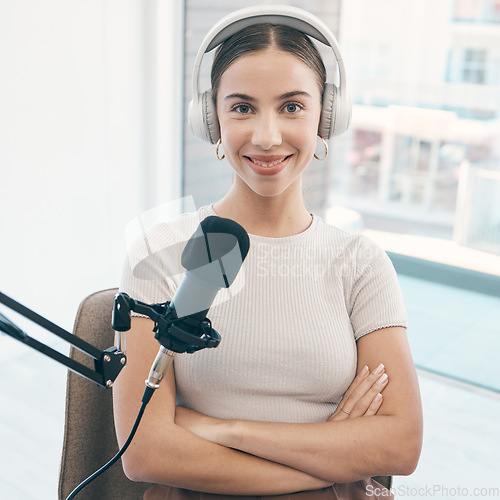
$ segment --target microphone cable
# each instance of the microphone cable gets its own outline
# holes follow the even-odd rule
[[[142,398],[142,404],[130,433],[125,443],[115,456],[107,463],[77,486],[69,495],[66,500],[73,500],[78,493],[85,487],[95,479],[102,474],[118,461],[128,448],[135,435],[147,405],[156,389],[147,385]]]

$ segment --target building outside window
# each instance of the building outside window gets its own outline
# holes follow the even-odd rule
[[[487,23],[500,23],[500,1],[496,0],[456,0],[454,4],[454,19],[458,21]]]
[[[361,212],[368,227],[372,224],[387,230],[402,228],[407,232],[445,239],[500,254],[500,216],[496,201],[500,196],[500,28],[496,16],[497,2],[458,1],[384,2],[373,5],[362,0],[343,2],[340,29],[342,46],[347,66],[354,105],[352,131],[337,140],[332,161],[330,201]],[[383,60],[383,75],[373,67],[373,61]],[[484,210],[472,211],[473,202],[488,208],[487,218]],[[479,188],[487,177],[490,191]],[[433,11],[432,21],[425,13]]]

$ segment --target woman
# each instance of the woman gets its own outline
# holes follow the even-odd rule
[[[409,474],[416,468],[421,446],[422,422],[418,384],[405,333],[405,313],[394,271],[385,253],[363,237],[349,235],[327,225],[306,209],[301,190],[302,174],[315,154],[326,74],[323,62],[311,40],[299,30],[283,25],[255,24],[238,31],[218,48],[212,68],[212,92],[221,134],[215,154],[229,163],[235,174],[229,193],[213,205],[151,229],[147,244],[167,248],[181,235],[188,239],[200,219],[213,214],[235,220],[250,233],[251,249],[231,292],[219,292],[220,300],[210,309],[209,318],[223,339],[219,348],[177,357],[147,409],[134,441],[123,458],[124,471],[133,480],[156,483],[144,496],[149,499],[232,498],[281,495],[285,498],[360,498],[377,491],[371,476]],[[134,317],[128,343],[128,365],[114,387],[115,422],[119,441],[123,443],[137,414],[146,376],[158,350],[149,318]],[[141,261],[141,270],[125,268],[122,289],[133,297],[150,303],[171,300],[179,283],[174,259],[158,256],[149,259],[138,246],[132,259]]]

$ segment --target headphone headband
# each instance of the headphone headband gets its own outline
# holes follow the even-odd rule
[[[281,5],[262,5],[244,8],[236,11],[222,18],[208,33],[203,40],[195,60],[192,80],[193,100],[190,104],[189,119],[195,135],[199,138],[214,143],[219,139],[214,136],[211,129],[219,129],[210,120],[217,118],[212,109],[209,115],[207,124],[206,108],[211,106],[205,94],[200,94],[199,85],[199,74],[204,55],[212,50],[239,31],[249,26],[262,23],[268,23],[288,26],[296,29],[332,48],[338,65],[339,81],[339,87],[333,86],[333,96],[327,104],[331,109],[332,116],[327,118],[327,122],[332,125],[328,133],[324,131],[325,139],[343,132],[349,127],[351,108],[349,98],[345,95],[346,83],[345,69],[337,41],[329,28],[320,19],[306,11],[296,7]],[[202,113],[204,123],[200,124],[195,115],[198,111]],[[338,117],[340,101],[342,116]],[[340,128],[338,121],[339,117],[343,120]],[[331,84],[326,84],[329,90]]]
[[[206,39],[212,38],[205,51],[209,52],[237,32],[249,26],[256,24],[265,23],[286,25],[303,32],[311,36],[329,46],[328,40],[322,34],[312,23],[296,17],[291,16],[291,10],[301,10],[296,8],[288,7],[286,13],[280,13],[278,8],[270,9],[266,9],[267,13],[260,13],[252,14],[257,8],[261,11],[261,7],[252,7],[242,9],[222,19],[212,30],[217,35],[211,37],[211,32],[207,35]],[[248,17],[240,17],[246,13],[242,12],[245,11],[249,13]],[[233,16],[239,13],[237,17]]]

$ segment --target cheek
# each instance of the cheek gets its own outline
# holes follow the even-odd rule
[[[295,144],[296,144],[297,148],[303,150],[307,154],[313,154],[315,150],[318,130],[316,121],[312,120],[307,126],[297,127],[290,131],[288,135],[288,139]]]
[[[221,141],[224,146],[224,150],[229,153],[232,151],[237,151],[243,144],[249,140],[248,136],[248,132],[242,127],[237,124],[231,124],[230,126],[226,126],[222,123],[220,124],[221,130]]]
[[[234,142],[240,142],[244,132],[245,126],[243,121],[234,120],[229,114],[228,111],[223,109],[223,105],[221,108],[217,107],[217,118],[218,118],[221,140],[224,146],[224,150],[229,148],[234,149]]]
[[[288,137],[293,138],[296,144],[301,144],[302,148],[309,151],[313,151],[315,150],[321,113],[321,103],[319,102],[313,105],[308,111],[307,115],[301,119],[291,121],[291,126],[288,130]]]

